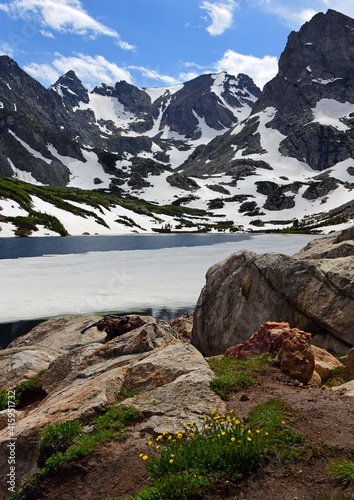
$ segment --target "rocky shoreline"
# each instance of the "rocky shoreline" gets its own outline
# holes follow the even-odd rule
[[[0,388],[8,394],[29,380],[36,380],[39,384],[26,401],[15,410],[16,464],[16,486],[38,470],[36,446],[40,430],[49,424],[77,420],[85,424],[107,409],[115,406],[136,408],[142,418],[135,428],[135,448],[141,443],[144,435],[159,435],[169,428],[173,433],[186,427],[188,421],[199,422],[217,406],[222,414],[228,406],[209,386],[215,375],[208,362],[208,356],[243,358],[251,354],[266,354],[273,359],[273,366],[300,386],[319,388],[334,370],[343,369],[348,381],[331,391],[340,398],[354,398],[354,339],[352,330],[354,310],[354,233],[352,229],[315,240],[294,256],[286,257],[280,254],[257,255],[250,252],[238,252],[210,269],[194,315],[186,315],[167,322],[148,316],[135,315],[106,318],[89,315],[69,315],[45,321],[0,352]],[[0,412],[1,470],[8,470],[7,454],[9,438],[8,408]],[[4,473],[0,479],[1,491],[7,491],[6,477]],[[323,349],[344,353],[339,360]],[[130,396],[123,400],[122,394]]]

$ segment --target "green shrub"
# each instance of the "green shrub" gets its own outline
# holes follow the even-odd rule
[[[41,432],[38,447],[39,456],[38,461],[39,466],[43,466],[50,457],[55,454],[64,452],[73,444],[74,440],[81,432],[81,424],[77,421],[66,421],[58,424],[46,426]]]
[[[280,400],[274,399],[258,405],[250,412],[248,417],[240,421],[231,410],[225,415],[219,415],[216,407],[199,425],[193,422],[188,423],[188,431],[171,432],[167,430],[155,439],[149,436],[148,441],[151,451],[139,454],[145,464],[152,482],[152,487],[145,487],[139,494],[131,496],[131,500],[156,500],[165,499],[174,500],[196,498],[213,485],[236,481],[249,474],[274,456],[284,459],[294,458],[292,450],[304,444],[303,436],[286,427],[285,416],[293,417],[288,407]],[[267,361],[256,359],[245,361],[259,371]]]
[[[21,403],[26,399],[30,397],[30,396],[39,392],[44,392],[42,389],[42,383],[40,377],[36,377],[22,382],[16,386],[15,390],[16,396],[16,402],[18,406]]]
[[[205,417],[201,425],[190,421],[188,433],[182,432],[171,433],[168,429],[154,440],[149,438],[148,443],[151,448],[151,456],[141,453],[140,455],[145,464],[153,483],[152,488],[146,488],[139,494],[133,497],[137,500],[157,499],[161,498],[176,499],[186,499],[197,494],[201,494],[204,489],[217,481],[220,477],[225,475],[234,480],[243,477],[261,465],[265,461],[268,438],[268,432],[258,428],[254,429],[244,424],[231,412],[221,416],[215,408],[210,416]]]
[[[31,398],[31,396],[37,395],[41,392],[45,393],[42,389],[42,385],[40,377],[36,377],[31,379],[26,380],[20,383],[12,390],[15,394],[15,408],[17,409],[27,400]],[[0,411],[8,408],[8,391],[4,390],[0,390]]]

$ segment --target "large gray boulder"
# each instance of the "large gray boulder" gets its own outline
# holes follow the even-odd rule
[[[195,312],[191,342],[206,356],[221,354],[230,346],[244,342],[264,321],[286,321],[292,326],[312,333],[314,344],[327,349],[342,351],[354,346],[354,332],[352,326],[354,322],[354,253],[353,228],[339,234],[314,240],[301,251],[291,257],[276,253],[258,255],[250,251],[241,251],[214,265],[207,271],[206,284],[201,292]]]

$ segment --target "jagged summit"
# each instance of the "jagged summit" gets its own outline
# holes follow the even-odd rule
[[[88,92],[74,71],[70,70],[64,75],[59,78],[55,84],[50,87],[50,89],[56,92],[61,96],[64,101],[69,103],[71,107],[75,107],[81,102],[88,103],[89,101]]]

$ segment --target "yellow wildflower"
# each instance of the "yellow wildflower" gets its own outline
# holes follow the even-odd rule
[[[252,431],[250,429],[246,432],[249,434],[252,434]]]
[[[283,425],[287,424],[286,423],[284,420],[280,423]]]
[[[234,442],[235,441],[235,437],[231,437],[231,442]]]
[[[142,458],[145,462],[148,458],[148,456],[147,455],[143,455]]]
[[[170,459],[169,462],[171,464],[175,461],[172,459]]]
[[[221,434],[223,436],[227,433],[224,431],[222,431]]]
[[[247,438],[248,441],[252,441],[252,438],[248,437]]]
[[[178,432],[180,433],[177,433],[177,438],[180,439],[184,436],[183,435],[182,432]]]
[[[163,439],[163,437],[164,436],[161,435],[157,436],[156,441],[160,441],[159,440]]]

